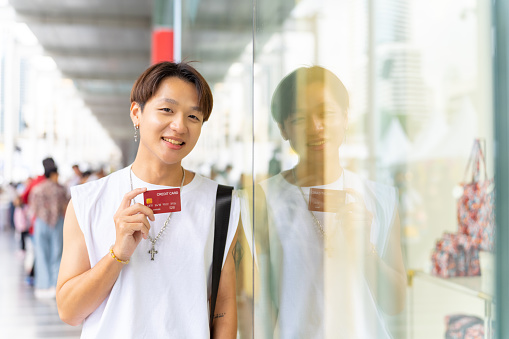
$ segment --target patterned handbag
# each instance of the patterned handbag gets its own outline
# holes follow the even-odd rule
[[[444,278],[453,277],[458,275],[458,257],[459,253],[458,248],[458,244],[456,239],[455,234],[445,233],[437,242],[431,258],[432,262],[432,274]]]
[[[486,160],[484,151],[480,139],[475,139],[472,151],[465,173],[465,179],[471,167],[472,173],[472,178],[470,182],[463,181],[463,194],[459,199],[457,205],[457,213],[459,228],[459,233],[470,236],[478,249],[486,251],[494,251],[494,245],[495,226],[494,211],[494,200],[493,179],[488,179],[486,168]],[[484,171],[484,177],[481,181],[481,164]]]
[[[474,316],[468,315],[456,314],[454,315],[450,315],[445,317],[446,328],[445,339],[484,339],[484,322],[481,318]]]
[[[432,262],[432,274],[444,278],[460,276],[476,276],[480,274],[479,253],[478,249],[475,244],[469,236],[463,234],[451,233],[445,232],[437,242],[431,258]]]

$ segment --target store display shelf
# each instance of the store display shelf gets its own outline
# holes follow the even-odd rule
[[[493,294],[483,283],[481,276],[456,277],[444,278],[435,276],[420,270],[410,270],[407,272],[408,276],[408,283],[411,287],[415,278],[423,279],[450,289],[482,299],[489,302],[493,302]]]
[[[436,285],[456,291],[463,294],[478,298],[484,301],[484,324],[485,334],[484,338],[490,339],[493,338],[493,325],[492,321],[493,317],[493,306],[495,302],[492,292],[487,287],[486,280],[481,276],[456,277],[444,278],[432,275],[421,270],[407,270],[408,286],[412,289],[414,280],[417,278],[424,281],[427,281]]]

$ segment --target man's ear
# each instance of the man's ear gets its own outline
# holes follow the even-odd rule
[[[141,108],[139,104],[135,102],[133,102],[131,103],[130,112],[130,116],[133,123],[133,125],[138,126],[140,122],[140,115],[142,112]]]
[[[283,124],[279,123],[277,123],[278,126],[280,130],[280,132],[284,140],[288,140],[289,138],[287,133]]]

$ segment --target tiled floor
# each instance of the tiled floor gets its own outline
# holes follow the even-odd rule
[[[18,250],[18,242],[11,230],[0,230],[0,339],[25,339],[42,338],[69,339],[80,338],[81,327],[73,327],[62,322],[59,318],[57,311],[56,303],[54,299],[41,301],[34,298],[33,288],[26,284],[25,279],[26,275],[24,271],[23,262]]]

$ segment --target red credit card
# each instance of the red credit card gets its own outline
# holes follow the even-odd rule
[[[174,212],[178,212],[181,211],[180,188],[174,188],[172,189],[156,190],[152,190],[144,192],[144,205],[152,209],[154,214]]]
[[[310,189],[308,209],[311,211],[330,212],[337,212],[340,206],[345,204],[346,198],[346,191],[325,189],[312,188]]]

